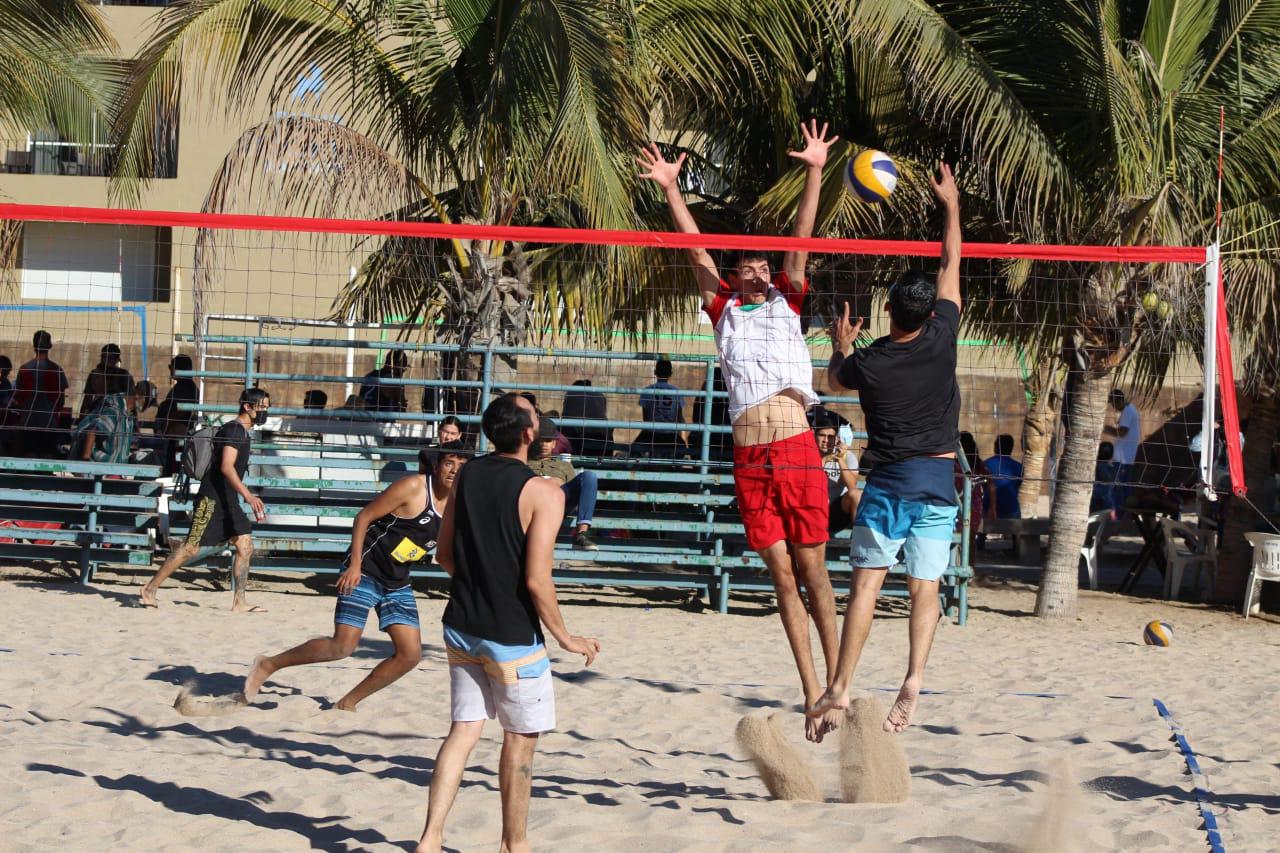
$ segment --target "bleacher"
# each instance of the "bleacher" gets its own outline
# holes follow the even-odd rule
[[[557,418],[559,426],[611,430],[688,430],[694,458],[677,461],[620,457],[574,458],[575,468],[594,470],[601,481],[594,527],[599,551],[574,549],[569,522],[555,552],[555,577],[559,583],[591,586],[676,588],[697,591],[711,607],[726,612],[734,592],[773,590],[761,560],[747,549],[734,502],[731,466],[711,457],[711,437],[730,428],[712,424],[713,400],[726,396],[713,388],[710,356],[671,355],[672,360],[698,363],[708,370],[700,391],[683,390],[686,399],[702,397],[703,422],[676,426],[617,418],[605,420]],[[268,517],[254,528],[253,572],[339,573],[354,515],[389,483],[417,468],[416,454],[445,412],[363,412],[318,416],[313,411],[274,405],[269,441],[256,441],[246,484],[265,501]],[[87,583],[97,563],[151,564],[157,518],[158,470],[124,465],[118,471],[99,464],[9,459],[0,464],[4,476],[44,477],[35,485],[39,512],[5,511],[15,519],[56,515],[71,526],[61,531],[0,531],[26,543],[57,541],[60,545],[0,543],[0,557],[24,557],[37,552],[75,558]],[[255,373],[253,353],[267,347],[447,351],[447,346],[342,340],[209,335],[204,345],[243,346],[246,354],[236,370],[200,369],[180,373],[208,383],[233,381],[241,388],[261,382],[269,391],[285,382],[358,383],[360,376]],[[484,350],[482,377],[474,381],[391,379],[382,381],[420,388],[467,387],[485,396],[495,391],[494,365],[503,356],[652,361],[656,354],[490,347]],[[961,624],[967,618],[968,536],[958,532],[941,592],[944,609]],[[179,477],[161,524],[171,542],[185,535],[195,486]],[[838,592],[848,590],[847,531],[828,546],[828,565]],[[548,382],[506,381],[502,389],[561,395],[581,388]],[[235,414],[235,404],[206,403],[191,407],[204,419],[222,420]],[[199,556],[194,565],[229,565],[229,552],[212,550]],[[907,594],[899,566],[884,587],[886,596]],[[639,398],[642,388],[596,386],[592,391]],[[431,581],[444,581],[444,571],[428,563],[413,574]],[[16,501],[22,487],[16,485],[0,494]],[[480,418],[461,414],[460,420],[474,429]],[[967,533],[968,495],[961,504]],[[854,398],[830,398],[823,402],[852,403]],[[128,510],[131,529],[119,513]]]

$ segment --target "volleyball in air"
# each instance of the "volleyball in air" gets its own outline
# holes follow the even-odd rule
[[[844,182],[847,190],[865,202],[876,203],[884,201],[894,191],[898,178],[898,172],[894,163],[890,157],[882,152],[874,150],[865,150],[849,160],[844,171]]]
[[[1157,620],[1149,623],[1144,627],[1143,638],[1145,644],[1163,647],[1171,646],[1173,636],[1172,626],[1165,622]]]

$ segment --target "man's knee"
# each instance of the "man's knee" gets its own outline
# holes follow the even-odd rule
[[[852,588],[855,594],[869,594],[874,595],[878,593],[882,586],[887,573],[887,569],[870,569],[860,568],[854,570],[852,581]]]
[[[399,663],[408,668],[416,667],[421,660],[422,655],[421,644],[418,645],[398,646],[395,650],[393,658]]]
[[[331,651],[333,656],[332,660],[340,660],[350,657],[354,652],[358,644],[358,639],[337,638],[332,641]]]
[[[237,555],[243,559],[250,559],[254,553],[254,546],[251,538],[247,537],[238,538],[233,544]]]

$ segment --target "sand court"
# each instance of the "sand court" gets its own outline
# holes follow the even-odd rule
[[[899,737],[910,769],[910,800],[900,805],[842,803],[840,739],[805,743],[789,651],[765,597],[725,617],[628,594],[563,595],[576,624],[598,632],[607,652],[590,672],[557,662],[560,730],[545,737],[536,758],[529,834],[536,849],[675,850],[983,849],[1032,850],[1063,761],[1068,761],[1078,794],[1060,821],[1080,849],[1207,849],[1207,840],[1185,761],[1151,699],[1162,698],[1186,734],[1209,784],[1209,803],[1228,850],[1267,850],[1280,832],[1280,733],[1257,722],[1276,711],[1273,679],[1260,678],[1259,661],[1274,659],[1276,624],[1189,608],[1083,593],[1083,621],[1060,627],[1027,618],[1034,594],[1016,586],[975,590],[975,615],[967,628],[941,626],[915,725]],[[56,844],[78,849],[398,850],[420,832],[433,757],[447,729],[448,687],[438,628],[443,599],[419,595],[426,645],[419,668],[351,713],[324,709],[390,648],[375,630],[349,660],[283,672],[266,682],[257,705],[208,716],[186,716],[173,707],[185,684],[194,702],[235,692],[254,654],[326,630],[333,601],[296,582],[273,583],[256,593],[271,617],[233,617],[224,594],[176,583],[157,612],[126,607],[129,578],[114,578],[88,592],[32,570],[9,570],[0,625],[0,751],[0,830],[12,849],[35,850]],[[733,733],[742,716],[778,714],[782,733],[811,768],[821,802],[775,802]],[[488,729],[459,793],[448,845],[466,851],[497,847],[497,758],[501,735]],[[876,623],[857,681],[888,708],[905,660],[906,624],[892,604]],[[1140,646],[1141,625],[1153,617],[1175,623],[1180,637],[1170,650]]]

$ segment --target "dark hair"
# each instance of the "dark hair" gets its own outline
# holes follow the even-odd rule
[[[438,429],[448,425],[455,426],[461,432],[465,432],[463,425],[459,418],[453,415],[448,415],[439,422]]]
[[[533,428],[533,419],[531,413],[517,402],[518,396],[514,394],[506,394],[492,401],[486,408],[482,417],[482,429],[484,434],[499,453],[513,453],[523,445],[524,432]]]
[[[33,336],[33,349],[42,352],[48,352],[52,347],[52,339],[50,333],[45,330],[38,330]]]
[[[4,355],[0,355],[0,370],[12,370],[12,363],[9,357]]]
[[[251,405],[255,407],[260,407],[262,403],[270,397],[269,393],[264,389],[257,387],[243,390],[239,398],[240,412],[243,412],[246,405]]]
[[[471,450],[465,443],[459,440],[450,442],[444,444],[420,449],[418,455],[419,469],[418,473],[424,475],[432,473],[442,462],[448,456],[456,456],[464,458],[468,458],[472,455]]]
[[[394,367],[408,367],[409,360],[406,352],[401,349],[392,349],[388,353],[384,364]]]
[[[305,392],[303,404],[303,408],[311,408],[322,409],[327,405],[328,399],[326,392],[319,389],[313,389]]]
[[[894,325],[902,332],[913,332],[919,329],[933,313],[937,297],[937,287],[935,281],[921,272],[913,270],[905,272],[888,292],[889,312]]]
[[[673,373],[673,367],[672,363],[669,359],[661,358],[656,361],[654,369],[654,376],[659,379],[669,379]]]
[[[744,264],[751,261],[762,261],[768,264],[772,270],[774,265],[772,260],[768,253],[763,252],[756,250],[739,250],[733,254],[733,265],[734,269],[740,268]]]
[[[960,445],[966,457],[972,462],[977,456],[977,446],[975,438],[971,433],[966,431],[960,433],[959,440]]]
[[[1011,455],[1015,447],[1015,441],[1012,435],[1006,434],[1001,434],[996,439],[994,445],[996,455]]]
[[[132,393],[141,400],[139,410],[145,410],[156,404],[156,390],[154,385],[145,379],[136,383],[132,389]]]
[[[113,343],[108,343],[101,348],[100,355],[101,360],[105,362],[107,357],[113,355],[120,358],[122,354],[120,346]]]
[[[817,431],[823,429],[831,429],[838,430],[840,425],[838,419],[832,411],[820,407],[814,410],[812,421],[812,430]]]
[[[131,378],[127,373],[119,372],[112,372],[105,374],[103,392],[105,395],[120,394],[127,394],[133,391],[132,382]]]
[[[192,370],[193,364],[191,357],[185,354],[177,354],[171,359],[170,366],[173,370]]]
[[[1099,447],[1098,461],[1105,462],[1112,461],[1114,454],[1114,445],[1110,442],[1102,442]]]
[[[1126,398],[1124,392],[1117,388],[1111,390],[1109,397],[1109,401],[1112,405],[1116,405],[1118,403],[1126,403]]]
[[[540,411],[538,405],[536,396],[531,392],[526,391],[521,393],[518,395],[526,400],[533,406],[535,410]]]

